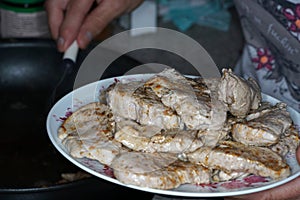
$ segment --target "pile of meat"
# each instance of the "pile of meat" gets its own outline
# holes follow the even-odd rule
[[[286,154],[294,153],[299,143],[298,133],[287,109],[286,104],[282,103],[273,104],[263,101],[258,83],[251,79],[246,80],[237,76],[229,69],[223,69],[221,78],[204,79],[200,78],[189,78],[172,69],[166,69],[144,81],[118,81],[109,86],[101,96],[106,102],[95,102],[81,107],[65,120],[58,131],[58,135],[62,142],[73,157],[78,158],[84,157],[99,161],[100,163],[113,169],[114,175],[121,183],[158,189],[171,189],[176,188],[182,184],[202,184],[232,180],[251,175],[266,177],[275,180],[283,179],[291,174],[291,170],[285,159]]]

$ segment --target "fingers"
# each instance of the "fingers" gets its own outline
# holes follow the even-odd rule
[[[58,49],[58,50],[62,52],[66,50],[76,38],[79,32],[81,26],[94,1],[92,0],[73,0],[68,3],[66,10],[64,19],[60,27],[58,41],[57,45]]]
[[[87,16],[81,28],[77,38],[78,44],[80,48],[85,48],[93,38],[103,31],[106,26],[115,18],[123,13],[133,9],[139,5],[142,1],[143,0],[104,0],[100,1],[98,6]]]
[[[131,11],[140,4],[144,0],[74,0],[46,0],[45,7],[48,14],[48,20],[52,36],[55,39],[57,39],[57,47],[60,52],[64,52],[68,48],[72,42],[76,39],[80,48],[86,48],[86,47],[94,37],[98,35],[114,18],[125,12]],[[91,8],[94,2],[99,3],[91,12]]]
[[[57,40],[59,35],[59,31],[60,25],[61,25],[64,18],[64,11],[66,8],[68,0],[46,0],[44,5],[45,9],[48,14],[48,22],[51,34],[54,39]]]
[[[115,11],[108,7],[110,5],[105,1],[99,4],[86,18],[80,29],[80,31],[77,38],[78,44],[80,48],[85,48],[92,39],[102,31],[107,25],[115,16],[116,15]]]

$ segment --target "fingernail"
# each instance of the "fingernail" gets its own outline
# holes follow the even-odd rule
[[[80,48],[84,48],[82,49],[86,48],[86,47],[93,38],[92,33],[90,32],[86,32],[82,37],[78,37],[80,38],[76,41],[78,41],[78,46],[79,44]]]
[[[90,42],[93,38],[92,33],[90,32],[86,32],[86,35],[85,35],[88,41]]]
[[[63,48],[64,42],[65,42],[63,37],[59,37],[57,40],[57,44],[58,48]]]

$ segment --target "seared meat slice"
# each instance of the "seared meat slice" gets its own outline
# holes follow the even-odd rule
[[[153,92],[153,91],[149,89],[151,88],[141,87],[137,89],[133,95],[138,101],[139,105],[138,117],[136,121],[143,125],[154,125],[162,128],[163,129],[169,129],[178,128],[182,129],[184,125],[181,119],[174,110],[173,110],[169,107],[164,105],[161,101]]]
[[[166,69],[156,75],[145,83],[145,87],[150,87],[161,100],[163,104],[175,110],[182,120],[188,129],[196,130],[199,129],[207,128],[210,122],[210,117],[209,113],[210,109],[210,104],[209,106],[210,99],[208,98],[201,102],[197,98],[196,94],[186,78],[179,73],[173,69]]]
[[[159,73],[145,83],[145,87],[150,87],[161,100],[163,104],[173,109],[180,117],[184,123],[187,129],[194,130],[205,129],[209,128],[212,123],[211,115],[212,105],[211,93],[209,89],[205,84],[204,79],[195,79],[187,78],[182,75],[173,69],[166,69]],[[221,122],[224,122],[226,118],[226,115],[222,118]],[[219,122],[221,120],[215,120]],[[222,112],[226,113],[225,111]]]
[[[125,119],[129,119],[137,122],[143,125],[155,125],[161,128],[167,129],[184,127],[181,120],[174,111],[170,108],[162,104],[159,98],[150,90],[144,87],[143,86],[144,82],[135,81],[137,82],[132,82],[124,83],[120,82],[116,83],[114,88],[110,89],[107,93],[107,99],[108,105],[112,108],[112,112],[118,122],[118,118]]]
[[[119,82],[112,84],[106,92],[106,100],[114,115],[115,115],[115,119],[118,120],[118,116],[126,119],[136,120],[138,117],[138,112],[139,106],[136,98],[133,98],[133,94],[136,89],[144,84],[143,82],[139,81],[131,81],[133,82],[129,82],[123,83],[124,82]]]
[[[81,107],[70,115],[63,123],[58,130],[58,137],[62,140],[70,134],[74,135],[84,133],[92,127],[97,126],[97,129],[107,134],[111,138],[115,130],[115,123],[112,112],[108,106],[104,104],[98,102],[94,102],[88,104]]]
[[[289,166],[285,163],[281,156],[269,149],[268,148],[252,146],[247,146],[240,143],[231,142],[227,141],[229,142],[224,142],[225,145],[221,145],[213,148],[207,147],[203,147],[191,153],[187,153],[187,157],[190,162],[197,164],[201,164],[206,167],[212,169],[216,169],[221,170],[229,174],[233,172],[241,172],[248,173],[265,177],[269,177],[273,179],[281,179],[286,177],[290,175],[290,170]]]
[[[132,171],[136,173],[146,173],[156,171],[166,167],[173,163],[177,160],[177,156],[176,154],[166,153],[150,153],[140,152],[128,151],[130,152],[125,152],[117,156],[112,163],[111,167],[116,171],[126,171],[124,172]]]
[[[137,124],[133,124],[122,127],[119,131],[117,131],[115,135],[115,139],[127,147],[133,150],[152,153],[157,152],[162,152],[177,153],[190,152],[195,150],[203,145],[202,141],[197,138],[197,131],[191,130],[170,129],[166,130],[162,130],[154,126],[144,126]]]
[[[182,184],[188,183],[193,184],[210,183],[210,170],[200,165],[195,165],[191,163],[187,162],[183,162],[176,159],[176,156],[168,153],[152,153],[130,152],[120,154],[114,159],[111,166],[112,166],[114,172],[114,176],[121,182],[125,184],[129,184],[144,187],[159,189],[171,189],[179,187]]]
[[[286,104],[282,103],[275,104],[276,105],[261,111],[257,114],[252,113],[249,121],[234,124],[232,130],[232,135],[235,140],[242,143],[247,145],[264,146],[269,146],[278,142],[280,137],[288,130],[292,123],[292,120],[289,113],[286,109]]]
[[[299,132],[295,126],[293,124],[285,133],[281,135],[279,140],[278,143],[275,144],[269,147],[273,150],[273,151],[278,153],[279,154],[283,157],[285,157],[288,153],[293,154],[295,153],[299,145],[300,140],[299,137]]]
[[[73,157],[77,158],[81,158],[85,157],[97,160],[103,164],[109,165],[113,158],[120,152],[124,150],[124,149],[120,143],[113,139],[113,135],[115,131],[115,122],[112,114],[110,108],[106,105],[98,102],[94,102],[83,106],[71,114],[64,122],[60,127],[58,131],[58,135],[61,140],[63,144]]]
[[[231,69],[223,69],[222,73],[221,81],[219,87],[219,97],[222,101],[228,105],[229,110],[232,115],[239,117],[244,117],[248,114],[251,109],[257,109],[259,106],[262,100],[260,88],[254,79],[249,78],[248,80],[244,80],[243,78],[238,76],[233,73]]]
[[[62,140],[62,143],[74,158],[82,158],[84,157],[96,160],[98,160],[101,164],[110,166],[112,161],[120,152],[127,151],[127,149],[123,147],[121,143],[117,142],[115,139],[108,137],[102,132],[98,130],[98,127],[92,127],[85,132],[80,134],[81,135],[75,134],[74,135],[70,134]]]

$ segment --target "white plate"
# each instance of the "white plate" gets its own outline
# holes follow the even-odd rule
[[[53,144],[61,154],[74,164],[87,172],[110,182],[134,189],[160,194],[188,197],[220,197],[247,194],[261,191],[281,185],[294,179],[300,175],[300,167],[297,162],[294,154],[287,156],[288,164],[290,165],[292,173],[289,177],[279,181],[271,181],[260,177],[252,176],[242,180],[230,181],[221,183],[205,185],[198,185],[186,184],[171,190],[162,190],[142,187],[131,185],[126,185],[120,182],[112,176],[112,169],[106,167],[94,160],[84,158],[82,159],[77,159],[73,158],[62,144],[57,136],[57,131],[62,122],[74,111],[80,107],[88,103],[98,101],[98,96],[101,91],[117,80],[124,79],[131,81],[145,79],[149,78],[153,74],[140,74],[138,75],[130,75],[107,79],[88,84],[73,91],[65,96],[56,103],[50,111],[47,118],[47,129],[50,139]],[[300,123],[300,114],[288,106],[288,109],[295,124],[299,127]],[[263,99],[272,103],[278,102],[278,100],[267,95],[263,94]]]

